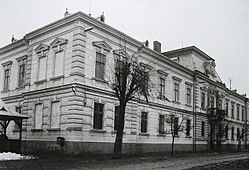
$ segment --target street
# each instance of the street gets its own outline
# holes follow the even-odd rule
[[[133,169],[131,170],[150,169],[237,169],[249,169],[249,153],[205,153],[203,154],[193,154],[185,156],[179,157],[171,158],[167,156],[163,157],[162,156],[146,157],[129,157],[121,159],[114,160],[110,157],[94,157],[89,158],[83,157],[52,156],[53,155],[45,156],[40,156],[40,158],[35,160],[6,161],[0,162],[0,169],[54,169],[62,169],[64,170],[69,169],[74,170],[81,169],[85,169],[89,170],[94,169],[101,169],[105,170],[112,169],[124,170]]]

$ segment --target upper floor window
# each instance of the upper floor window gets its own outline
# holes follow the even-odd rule
[[[218,109],[222,109],[222,99],[218,99]]]
[[[141,117],[141,133],[147,133],[147,128],[148,124],[147,126],[148,122],[148,113],[146,112],[142,112]]]
[[[11,71],[12,61],[8,61],[8,62],[2,64],[4,72],[3,86],[3,90],[5,91],[9,90],[10,86],[10,75]]]
[[[104,104],[98,103],[94,103],[94,117],[93,128],[96,129],[102,129],[103,127],[103,114]]]
[[[214,108],[214,100],[215,100],[213,95],[212,97],[211,95],[210,100],[210,108]]]
[[[96,53],[96,57],[95,72],[95,76],[96,78],[104,80],[105,73],[105,69],[106,55],[102,54],[98,52]]]
[[[237,118],[239,121],[240,117],[240,105],[237,104]]]
[[[191,89],[192,88],[188,87],[186,89],[186,103],[187,105],[191,105]]]
[[[173,83],[174,87],[174,90],[173,95],[174,93],[173,101],[175,102],[179,102],[180,98],[180,82],[183,80],[175,76],[172,76],[174,84]]]
[[[174,100],[175,102],[179,102],[179,94],[180,96],[179,91],[179,84],[178,83],[174,83]]]
[[[44,80],[46,79],[47,67],[47,61],[48,51],[50,47],[48,45],[40,44],[35,50],[38,56],[38,64],[37,79],[39,81]]]
[[[61,76],[63,75],[64,67],[64,60],[65,48],[67,41],[67,39],[59,38],[57,38],[50,44],[53,49],[54,53],[53,64],[53,76],[56,77]]]
[[[226,100],[226,116],[228,116],[229,108],[229,100]]]
[[[232,103],[231,108],[231,117],[234,118],[234,103]]]
[[[27,56],[24,56],[16,59],[18,63],[18,87],[24,87],[25,85],[25,80],[26,66],[26,62]]]
[[[104,41],[95,41],[97,42],[93,42],[93,46],[95,46],[96,53],[95,68],[95,78],[99,79],[104,80],[105,76],[105,70],[106,60],[106,56],[111,49],[111,47]]]
[[[245,116],[244,118],[245,114],[245,110],[244,107],[242,107],[241,112],[242,112],[241,119],[243,122],[245,120]]]
[[[206,97],[205,92],[202,92],[201,95],[201,108],[204,109],[205,109]]]
[[[159,89],[159,97],[165,97],[165,79],[161,77],[160,76]]]

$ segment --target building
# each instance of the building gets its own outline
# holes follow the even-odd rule
[[[222,82],[215,70],[215,60],[196,47],[189,47],[162,53],[160,43],[155,40],[153,49],[146,47],[138,54],[138,49],[143,43],[136,40],[101,21],[81,12],[70,15],[66,13],[65,17],[43,27],[26,34],[22,39],[15,41],[0,49],[0,61],[1,65],[0,76],[4,80],[0,84],[1,98],[10,109],[30,117],[23,122],[23,151],[28,152],[59,152],[73,154],[107,154],[112,153],[115,136],[115,119],[119,103],[110,87],[113,79],[114,56],[122,54],[136,55],[141,66],[147,68],[150,78],[150,95],[148,104],[141,96],[129,103],[126,110],[123,152],[127,154],[132,154],[154,152],[165,152],[170,150],[172,137],[168,134],[169,125],[164,120],[174,113],[174,126],[178,125],[185,116],[186,120],[184,132],[177,134],[175,150],[180,151],[210,151],[219,148],[229,150],[246,147],[247,141],[248,102],[246,97],[228,89]],[[7,130],[9,138],[15,137],[18,130],[14,123]],[[220,135],[222,140],[217,140]]]

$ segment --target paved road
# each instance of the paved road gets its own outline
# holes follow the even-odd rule
[[[237,163],[232,164],[235,168],[228,168],[232,162],[239,162],[244,161],[246,167],[249,162],[249,153],[226,153],[224,154],[213,153],[209,154],[190,155],[183,157],[172,158],[166,157],[152,157],[126,158],[119,160],[114,160],[107,158],[100,157],[96,159],[92,159],[69,157],[47,156],[43,156],[36,160],[22,161],[12,161],[0,162],[0,170],[5,169],[37,169],[35,170],[44,169],[65,169],[63,170],[69,169],[76,170],[80,169],[93,170],[99,169],[104,170],[114,169],[121,170],[138,170],[169,169],[217,169],[221,169],[227,165],[226,169],[238,169],[236,164]],[[249,169],[249,164],[247,168],[244,167],[239,169]],[[199,168],[192,168],[197,167]]]

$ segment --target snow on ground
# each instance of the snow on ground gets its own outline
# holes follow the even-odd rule
[[[20,154],[8,152],[2,152],[4,153],[0,153],[0,161],[11,160],[23,160],[32,159],[36,159],[38,158],[30,155],[24,156],[23,156]]]

